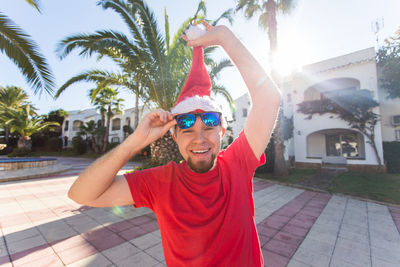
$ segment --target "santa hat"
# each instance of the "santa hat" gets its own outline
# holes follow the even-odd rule
[[[192,66],[189,74],[184,86],[178,99],[175,105],[171,111],[174,114],[187,113],[197,111],[217,111],[221,112],[220,108],[217,104],[211,97],[211,86],[212,86],[210,78],[204,63],[203,48],[199,46],[193,48],[193,53]]]

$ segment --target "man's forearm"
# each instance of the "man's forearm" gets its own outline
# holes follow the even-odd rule
[[[139,152],[144,146],[143,142],[140,142],[138,138],[136,138],[135,134],[132,134],[121,144],[114,149],[98,159],[83,172],[80,175],[71,187],[68,194],[70,198],[79,203],[88,203],[96,199],[108,189],[113,181],[118,172],[126,162]]]
[[[281,97],[280,93],[276,85],[254,57],[236,36],[230,30],[226,29],[222,33],[221,45],[225,50],[238,69],[248,89],[252,102],[252,108],[246,120],[244,128],[244,132],[251,147],[256,157],[259,157],[264,151],[269,141],[276,119]]]

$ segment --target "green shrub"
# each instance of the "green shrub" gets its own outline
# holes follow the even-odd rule
[[[61,151],[62,149],[62,139],[61,139],[57,137],[50,137],[46,142],[46,150],[49,151]]]
[[[76,136],[72,138],[72,145],[73,149],[76,154],[80,155],[85,153],[87,149],[87,145],[85,141],[79,136]]]
[[[394,141],[392,142],[383,142],[384,155],[385,163],[386,161],[387,171],[390,173],[400,173],[400,142]]]
[[[109,143],[108,142],[106,151],[109,151],[116,147],[121,143],[117,142],[112,142],[114,143]]]
[[[157,167],[161,165],[162,164],[151,161],[151,159],[146,159],[144,160],[143,160],[141,165],[136,167],[133,170],[125,172],[128,173],[133,172],[135,171],[147,169]]]
[[[14,148],[12,152],[9,155],[8,153],[8,157],[25,157],[30,155],[31,154],[31,150],[27,148]]]
[[[271,138],[265,151],[264,151],[266,159],[266,163],[263,165],[262,165],[256,169],[256,173],[260,174],[263,173],[272,173],[274,169],[274,140],[272,136]]]

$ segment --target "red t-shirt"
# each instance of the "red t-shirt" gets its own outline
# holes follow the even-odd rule
[[[239,136],[229,147],[218,154],[216,168],[206,173],[196,173],[191,171],[185,161],[179,164],[171,162],[166,165],[141,171],[137,171],[125,175],[136,207],[147,207],[155,212],[160,229],[165,259],[168,266],[263,266],[263,259],[254,219],[254,209],[252,179],[255,169],[265,162],[265,155],[258,160],[251,149],[243,132]]]

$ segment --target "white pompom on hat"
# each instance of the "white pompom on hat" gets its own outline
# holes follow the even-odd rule
[[[171,113],[177,114],[203,111],[201,112],[213,111],[222,112],[219,106],[211,97],[211,90],[212,84],[204,62],[203,48],[199,46],[197,47],[193,47],[193,56],[191,69],[180,95],[175,105],[171,110]],[[194,40],[199,38],[207,32],[201,27],[192,25],[185,33],[189,40]],[[226,122],[222,116],[221,121],[222,127],[226,128]]]

